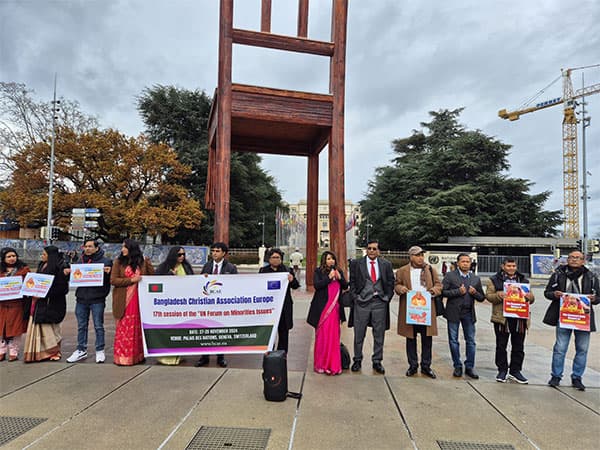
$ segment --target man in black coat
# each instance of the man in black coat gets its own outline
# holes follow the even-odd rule
[[[379,257],[379,241],[373,240],[367,244],[367,256],[359,259],[352,260],[350,264],[350,291],[354,300],[354,305],[351,311],[349,326],[354,326],[354,362],[351,369],[354,373],[361,370],[363,355],[363,345],[367,327],[372,325],[372,330],[374,343],[372,359],[372,366],[374,371],[380,374],[384,374],[385,370],[381,362],[383,358],[384,333],[389,327],[389,304],[394,293],[394,275],[391,263],[383,258]]]
[[[226,257],[228,253],[228,246],[222,242],[216,242],[211,245],[211,261],[208,261],[202,268],[201,274],[237,274],[238,272],[236,266],[228,261],[227,261]],[[196,364],[196,367],[200,367],[209,364],[209,355],[203,355]],[[227,362],[223,354],[217,354],[217,364],[221,367],[227,367]]]
[[[586,366],[590,337],[590,333],[596,331],[593,305],[600,303],[600,298],[598,294],[600,288],[598,278],[588,269],[584,265],[585,261],[583,253],[579,251],[573,251],[568,255],[567,264],[557,268],[549,280],[544,293],[545,297],[551,301],[542,322],[556,327],[556,339],[553,351],[551,377],[548,383],[551,387],[558,387],[562,378],[565,358],[572,332],[575,336],[575,357],[573,361],[571,378],[572,386],[581,391],[585,390],[582,379]],[[561,297],[566,293],[584,294],[589,298],[590,331],[562,328],[559,323]]]
[[[472,261],[468,253],[460,253],[457,258],[457,269],[446,273],[444,277],[442,295],[447,298],[446,313],[449,345],[454,367],[453,377],[461,377],[463,373],[463,366],[460,355],[460,347],[458,339],[459,326],[462,326],[466,344],[465,374],[474,379],[480,378],[474,369],[475,361],[475,326],[476,318],[474,301],[483,302],[485,298],[480,278],[470,271]]]

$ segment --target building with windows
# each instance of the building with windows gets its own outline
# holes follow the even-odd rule
[[[345,210],[347,237],[347,245],[354,247],[356,239],[358,235],[358,227],[356,226],[360,221],[360,209],[359,205],[346,200],[345,205]],[[329,204],[328,200],[319,200],[318,209],[318,222],[317,220],[319,245],[321,247],[329,247],[330,238],[329,215]],[[290,216],[296,216],[306,223],[307,215],[307,207],[308,205],[306,200],[301,200],[296,204],[289,204],[289,212]]]

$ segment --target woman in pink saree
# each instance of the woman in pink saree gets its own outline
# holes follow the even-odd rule
[[[138,364],[144,360],[141,322],[138,292],[138,284],[141,279],[142,275],[152,275],[154,270],[149,260],[144,258],[139,245],[136,241],[125,239],[120,256],[114,261],[111,273],[111,283],[114,287],[113,292],[113,314],[116,320],[116,327],[114,345],[114,364],[126,366]]]
[[[339,302],[340,293],[349,286],[345,279],[343,271],[338,268],[335,253],[326,250],[322,255],[320,265],[315,271],[313,280],[315,291],[308,314],[307,322],[315,328],[314,361],[314,372],[335,375],[342,373],[340,346],[340,323],[345,321],[344,309]]]

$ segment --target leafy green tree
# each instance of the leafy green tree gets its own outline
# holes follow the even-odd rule
[[[370,237],[377,238],[385,248],[403,249],[415,244],[430,242],[445,242],[449,236],[493,235],[498,236],[542,236],[554,234],[561,222],[560,211],[544,211],[543,206],[550,194],[549,190],[536,194],[529,193],[532,183],[525,179],[511,178],[502,172],[509,169],[507,157],[510,146],[484,134],[479,130],[466,130],[458,121],[462,109],[430,112],[431,122],[423,122],[421,131],[413,130],[411,137],[393,140],[392,145],[396,155],[391,166],[377,168],[374,180],[370,182],[366,199],[361,202],[361,213],[372,224],[379,224],[370,230]],[[362,220],[361,230],[364,237],[366,221]]]
[[[175,149],[181,162],[191,167],[191,174],[180,182],[192,192],[195,198],[203,204],[208,169],[208,123],[212,102],[204,91],[184,89],[172,86],[155,85],[144,90],[138,98],[138,109],[146,126],[147,135],[155,143],[163,142]],[[230,194],[230,246],[248,247],[260,245],[262,231],[259,222],[266,216],[265,233],[267,242],[274,242],[275,230],[274,220],[276,208],[282,206],[281,195],[275,186],[274,179],[260,167],[261,156],[250,153],[233,153],[231,163]],[[191,233],[181,230],[172,240],[182,242],[193,241],[197,243],[210,243],[213,238],[213,229],[214,217],[211,211],[206,211],[207,219],[202,222],[200,233]]]

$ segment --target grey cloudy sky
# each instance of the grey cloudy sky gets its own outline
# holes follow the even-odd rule
[[[511,0],[483,1],[349,0],[346,95],[346,198],[355,202],[363,198],[376,167],[387,165],[392,157],[390,142],[395,138],[408,136],[423,121],[429,121],[428,110],[463,107],[462,123],[512,145],[510,176],[531,179],[533,192],[552,190],[547,209],[562,209],[562,108],[558,106],[526,115],[515,123],[499,119],[496,112],[502,108],[514,109],[560,75],[560,68],[587,66],[600,63],[600,3],[595,0],[581,0],[573,4],[556,0]],[[133,136],[144,130],[135,106],[135,98],[147,86],[162,84],[213,92],[217,75],[218,0],[0,0],[0,80],[26,83],[41,98],[51,99],[54,72],[58,73],[58,95],[80,101],[83,110],[98,117],[103,127],[114,127]],[[328,62],[325,58],[234,46],[233,82],[320,92],[327,92]],[[600,218],[594,213],[600,206],[600,94],[590,97],[587,108],[593,119],[587,133],[590,199],[590,231],[600,235]],[[306,197],[306,159],[280,156],[265,156],[263,166],[275,177],[286,201],[295,202]],[[331,0],[310,0],[309,38],[329,40]],[[295,35],[297,0],[273,0],[272,32]],[[234,27],[259,30],[261,0],[237,0],[234,13]],[[327,196],[326,179],[327,153],[321,153],[321,199]],[[540,96],[539,101],[562,96],[560,80]],[[585,70],[586,85],[600,83],[600,68]],[[573,73],[575,88],[581,87],[581,72]]]

